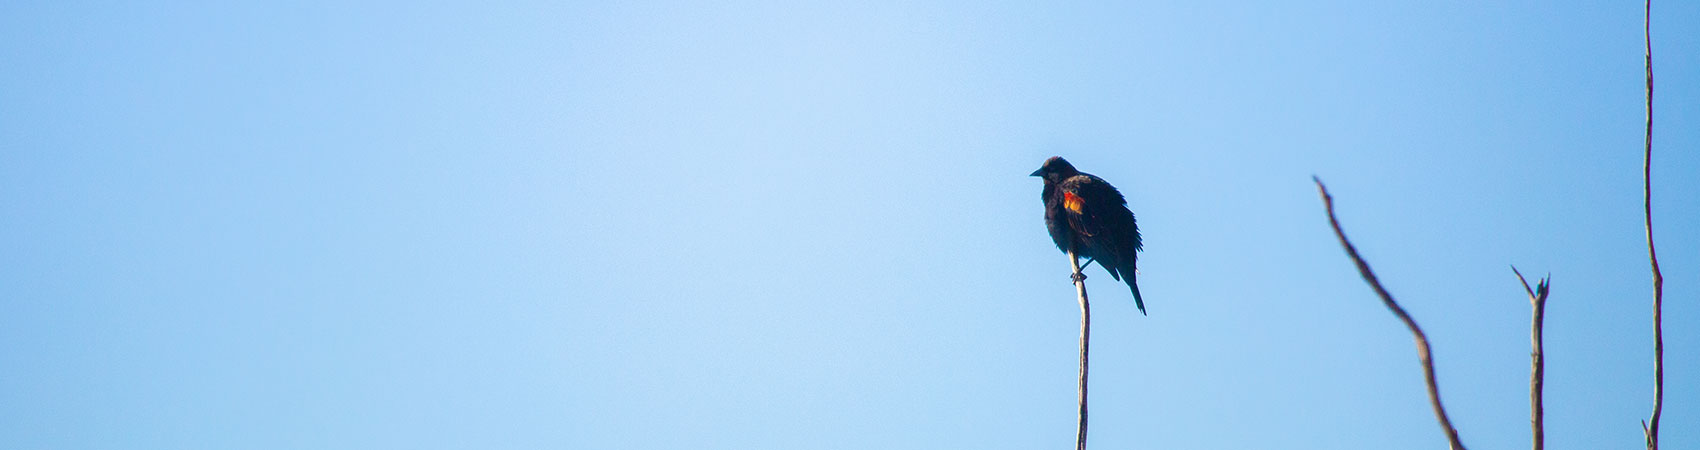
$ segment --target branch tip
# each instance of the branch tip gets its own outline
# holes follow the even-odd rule
[[[1465,448],[1444,409],[1438,389],[1430,345],[1418,324],[1398,304],[1380,283],[1370,267],[1361,257],[1344,233],[1335,214],[1331,197],[1321,179],[1313,174],[1313,180],[1316,184],[1323,201],[1331,226],[1342,247],[1353,261],[1361,276],[1375,291],[1387,308],[1406,325],[1413,335],[1423,370],[1431,405],[1438,421],[1446,435],[1452,450],[1464,450]]]

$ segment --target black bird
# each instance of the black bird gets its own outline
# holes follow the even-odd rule
[[[1125,199],[1117,190],[1102,178],[1079,171],[1063,158],[1052,156],[1030,176],[1043,177],[1044,185],[1042,195],[1045,207],[1045,220],[1050,235],[1059,249],[1088,259],[1082,270],[1096,260],[1115,280],[1124,280],[1131,289],[1137,306],[1143,315],[1145,310],[1136,281],[1137,269],[1137,253],[1142,250],[1141,238],[1133,213],[1127,208]]]

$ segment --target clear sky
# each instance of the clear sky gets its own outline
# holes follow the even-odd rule
[[[1433,341],[1443,395],[1466,444],[1482,450],[1528,446],[1528,302],[1508,266],[1555,278],[1546,326],[1549,449],[1638,448],[1651,403],[1651,285],[1641,225],[1642,15],[1639,2],[949,2],[505,2],[9,2],[0,3],[0,412],[0,446],[8,449],[463,448],[679,449],[1066,448],[1073,442],[1078,313],[1065,259],[1044,232],[1035,167],[1058,154],[1121,188],[1146,234],[1140,280],[1150,316],[1138,316],[1127,290],[1093,267],[1092,447],[1111,449],[1436,449],[1446,445],[1431,415],[1409,335],[1361,281],[1331,235],[1310,176],[1328,182],[1348,233]],[[1655,3],[1656,113],[1654,211],[1666,282],[1666,448],[1700,448],[1700,1]]]

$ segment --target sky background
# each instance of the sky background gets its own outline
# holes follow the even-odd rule
[[[1039,180],[1026,175],[1054,154],[1112,182],[1126,195],[1146,237],[1140,277],[1149,317],[1099,268],[1087,270],[1094,301],[1090,446],[1099,449],[1435,449],[1446,445],[1429,409],[1410,335],[1363,283],[1333,238],[1310,176],[1327,181],[1348,234],[1433,342],[1441,390],[1465,444],[1486,450],[1528,446],[1529,302],[1508,266],[1555,278],[1546,320],[1548,449],[1637,449],[1652,404],[1651,287],[1640,210],[1643,124],[1642,11],[1639,2],[1316,1],[1267,3],[907,2],[142,2],[0,2],[0,395],[0,447],[11,449],[573,448],[664,449],[1068,448],[1074,438],[1078,310],[1066,260],[1043,231]],[[1655,231],[1665,275],[1666,448],[1700,448],[1700,60],[1700,1],[1655,2]]]

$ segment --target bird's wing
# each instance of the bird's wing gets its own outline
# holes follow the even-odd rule
[[[1100,179],[1087,175],[1079,175],[1065,180],[1059,186],[1062,190],[1062,210],[1066,212],[1071,227],[1087,237],[1096,237],[1107,233],[1104,220],[1110,206],[1120,205],[1123,200],[1119,193]]]
[[[1142,247],[1140,235],[1133,214],[1126,206],[1125,198],[1113,187],[1103,180],[1091,175],[1083,174],[1064,181],[1063,210],[1068,217],[1069,223],[1080,235],[1079,239],[1087,254],[1093,257],[1116,279],[1126,282],[1132,291],[1137,306],[1143,314],[1145,310],[1137,285],[1137,254]]]
[[[1081,233],[1091,247],[1096,247],[1102,253],[1114,254],[1123,259],[1130,259],[1142,246],[1133,214],[1127,209],[1125,199],[1112,185],[1097,177],[1083,174],[1070,178],[1063,183],[1063,209],[1068,212],[1070,226]]]

